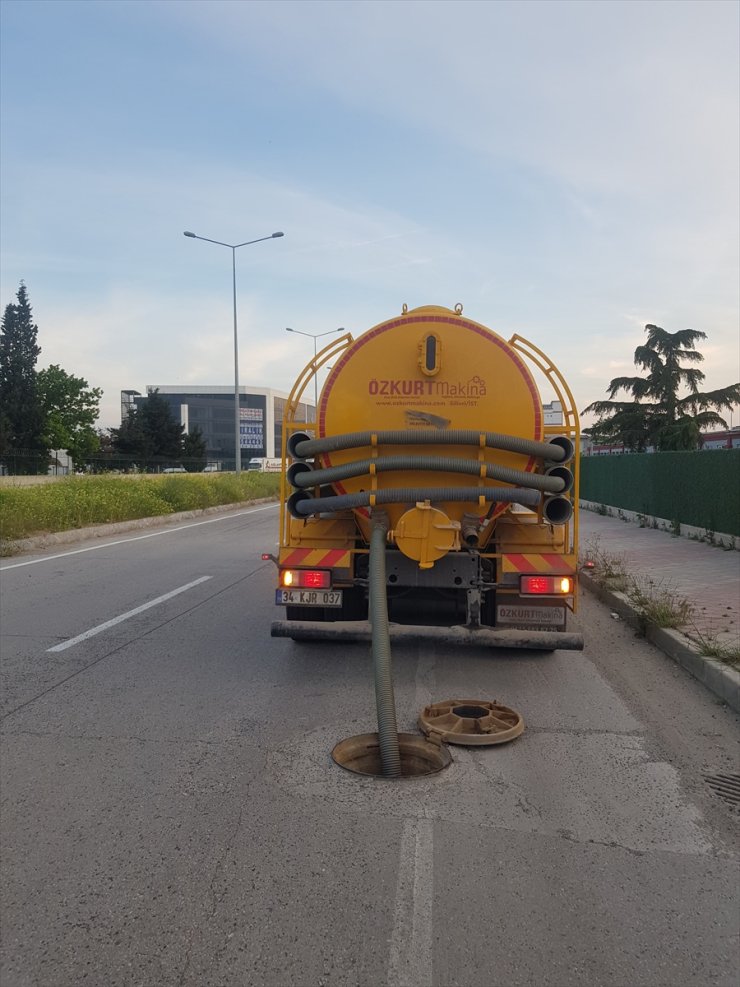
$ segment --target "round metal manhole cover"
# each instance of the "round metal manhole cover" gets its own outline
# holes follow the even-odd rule
[[[451,699],[427,705],[419,716],[419,726],[427,736],[436,735],[442,742],[464,745],[491,745],[505,743],[521,735],[525,728],[524,719],[518,711],[496,702],[473,699]]]

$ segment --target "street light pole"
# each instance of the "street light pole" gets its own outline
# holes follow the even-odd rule
[[[315,334],[305,332],[288,327],[286,327],[286,331],[306,336],[313,340],[314,348],[314,367],[317,354],[317,339],[337,332],[342,332],[347,331],[342,327],[321,333]],[[318,381],[316,372],[314,372],[315,402],[315,419],[317,422],[318,410]]]
[[[240,422],[240,395],[239,384],[238,351],[237,306],[235,256],[237,248],[270,239],[284,236],[284,232],[276,232],[268,236],[259,238],[234,245],[199,236],[192,232],[184,231],[184,236],[197,239],[227,247],[232,250],[232,279],[233,313],[234,359],[234,381],[235,425],[235,471],[238,475],[241,471]]]

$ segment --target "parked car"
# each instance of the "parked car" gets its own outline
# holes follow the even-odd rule
[[[184,467],[180,466],[175,467],[165,468],[162,472],[166,474],[177,473],[185,473],[188,471]]]

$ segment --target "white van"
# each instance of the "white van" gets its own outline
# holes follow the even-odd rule
[[[251,458],[246,467],[247,470],[251,470],[265,472],[280,472],[282,468],[282,460],[279,458]]]

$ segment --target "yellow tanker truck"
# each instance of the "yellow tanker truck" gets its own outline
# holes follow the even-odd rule
[[[516,334],[509,341],[454,309],[430,306],[408,310],[405,304],[401,315],[379,324],[354,340],[350,333],[336,338],[305,367],[292,390],[284,412],[283,433],[277,604],[285,607],[285,619],[272,623],[272,636],[304,640],[371,640],[373,630],[367,613],[371,548],[378,527],[385,550],[384,577],[392,640],[436,639],[452,644],[543,650],[583,648],[582,636],[566,627],[577,603],[578,474],[579,422],[572,395],[561,373],[539,348]],[[319,399],[315,424],[296,420],[304,393],[324,367],[330,368]],[[563,424],[547,425],[535,374],[548,384],[563,409]]]

